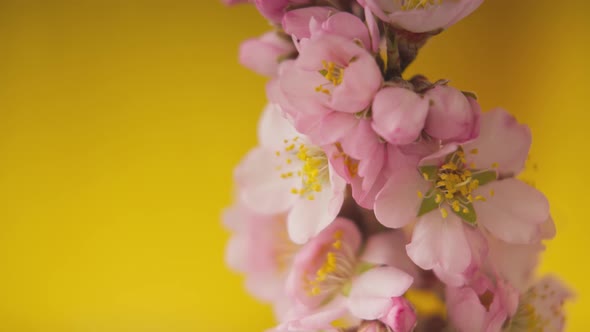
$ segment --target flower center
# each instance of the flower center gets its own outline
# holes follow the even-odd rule
[[[289,165],[297,162],[300,166],[296,171],[289,171],[281,173],[281,178],[285,179],[289,179],[296,176],[302,179],[300,188],[292,188],[291,192],[311,200],[315,199],[314,193],[321,192],[325,184],[329,183],[329,168],[328,159],[324,151],[319,147],[307,145],[301,142],[297,136],[293,139],[284,141],[286,146],[284,150],[287,155],[286,163]],[[277,156],[280,156],[280,151],[277,151]]]
[[[490,182],[496,179],[498,174],[493,170],[475,170],[467,167],[465,157],[465,153],[460,146],[457,150],[446,157],[444,163],[440,166],[426,166],[420,167],[420,172],[425,180],[432,182],[432,189],[425,194],[419,191],[418,196],[423,199],[422,205],[418,214],[419,216],[438,208],[443,218],[448,217],[447,205],[456,214],[469,223],[475,224],[476,220],[476,215],[473,206],[474,201],[486,201],[486,198],[480,195],[474,196],[473,192],[481,186]],[[476,149],[470,153],[477,154]],[[493,191],[491,191],[489,196],[493,196]]]
[[[331,91],[325,87],[328,86],[339,86],[343,81],[344,72],[344,68],[335,64],[334,62],[330,61],[322,61],[323,67],[319,72],[328,82],[320,85],[315,88],[316,92],[324,93],[330,95]]]
[[[401,9],[405,11],[407,11],[417,9],[424,9],[430,7],[430,6],[439,5],[442,3],[442,0],[401,0]]]
[[[335,232],[333,236],[334,240],[325,247],[324,251],[326,252],[324,262],[316,272],[310,276],[306,276],[306,290],[309,296],[331,295],[343,289],[345,285],[353,277],[356,266],[356,256],[351,248],[346,243],[342,241],[343,232],[340,230]]]

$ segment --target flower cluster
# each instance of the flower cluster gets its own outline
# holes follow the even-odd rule
[[[517,177],[525,166],[531,142],[530,130],[501,108],[482,113],[475,95],[452,87],[447,80],[430,81],[422,75],[406,79],[402,75],[427,40],[473,12],[484,0],[244,0],[225,3],[252,3],[276,29],[241,45],[240,63],[271,79],[266,87],[269,103],[258,122],[259,145],[247,154],[235,171],[236,203],[224,213],[225,225],[234,233],[227,250],[228,265],[246,275],[246,286],[253,295],[273,305],[279,324],[271,331],[392,331],[397,332],[420,331],[561,331],[564,327],[563,303],[572,295],[559,281],[551,277],[535,278],[534,271],[545,241],[556,235],[546,196]],[[421,311],[420,298],[430,295],[439,301],[441,309],[430,312]]]

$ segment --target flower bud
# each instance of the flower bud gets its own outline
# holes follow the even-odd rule
[[[428,91],[425,95],[430,101],[430,106],[424,129],[426,133],[435,138],[445,141],[463,142],[476,137],[479,127],[479,115],[480,109],[478,104],[474,99],[467,97],[460,91],[454,88],[444,85],[440,85]]]
[[[274,32],[269,32],[257,38],[249,39],[243,42],[240,47],[239,58],[241,64],[257,73],[261,75],[272,77],[277,76],[280,60],[296,50],[291,41],[282,38]]]
[[[392,298],[392,304],[390,309],[385,316],[380,319],[381,322],[385,324],[395,332],[409,332],[413,330],[415,326],[417,321],[417,317],[415,312],[411,304],[404,298],[400,297]]]

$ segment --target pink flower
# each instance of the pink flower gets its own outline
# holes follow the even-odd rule
[[[239,58],[241,64],[261,75],[272,77],[276,76],[281,59],[296,51],[291,41],[280,37],[276,32],[268,32],[260,37],[246,40],[241,44]]]
[[[398,228],[406,225],[414,220],[418,220],[413,232],[412,242],[407,246],[408,256],[423,269],[438,269],[444,273],[463,274],[472,261],[472,254],[464,228],[477,225],[484,228],[496,237],[509,243],[524,244],[537,242],[541,239],[542,226],[549,217],[549,207],[546,199],[539,191],[512,177],[520,172],[526,159],[531,141],[529,128],[517,123],[513,117],[500,109],[482,115],[480,137],[461,146],[451,144],[423,160],[418,170],[412,168],[394,172],[375,200],[375,213],[379,221],[387,227]]]
[[[286,218],[286,214],[270,215],[264,215],[258,214],[239,203],[225,210],[223,218],[225,224],[233,233],[226,250],[226,263],[233,269],[246,275],[246,287],[248,291],[261,300],[274,303],[282,301],[286,296],[284,289],[284,285],[294,257],[300,246],[288,241]]]
[[[441,28],[445,29],[449,27],[470,14],[482,4],[484,0],[358,0],[359,4],[368,6],[373,12],[377,16],[384,21],[408,31],[419,33],[433,31]]]
[[[571,299],[573,296],[572,292],[563,285],[560,281],[553,277],[548,276],[539,280],[520,297],[520,302],[516,312],[507,323],[504,332],[521,332],[542,330],[556,332],[560,332],[565,330],[565,316],[563,308],[565,301]]]
[[[479,133],[479,119],[481,111],[477,101],[470,97],[466,97],[463,93],[449,86],[439,85],[427,92],[426,96],[429,100],[430,104],[424,130],[427,134],[444,142],[454,141],[455,142],[464,142],[476,138]]]
[[[260,146],[250,151],[235,171],[235,177],[241,199],[250,209],[263,214],[287,213],[288,232],[292,240],[298,243],[303,243],[329,225],[338,213],[344,199],[346,182],[335,173],[325,151],[321,147],[311,144],[305,136],[298,133],[282,115],[276,106],[270,105],[265,110],[259,125],[259,138]]]
[[[352,114],[363,111],[371,104],[373,97],[383,83],[381,73],[371,54],[352,40],[341,36],[321,33],[313,36],[301,44],[300,55],[292,65],[287,66],[280,76],[280,88],[286,99],[296,111],[313,115],[317,118],[328,112],[335,111]]]
[[[325,230],[321,232],[303,247],[296,255],[292,271],[287,282],[288,293],[298,302],[312,309],[319,307],[327,301],[341,294],[346,284],[350,282],[357,272],[357,264],[359,260],[362,238],[360,233],[352,221],[342,218],[337,218]]]
[[[310,3],[310,0],[253,0],[257,8],[262,15],[271,21],[275,23],[280,23],[283,17],[286,12],[289,5],[301,5]]]
[[[386,318],[390,315],[395,315],[391,312],[402,308],[392,308],[397,303],[395,299],[403,295],[412,283],[413,279],[409,274],[393,266],[399,262],[404,266],[403,242],[390,242],[398,237],[392,233],[370,239],[365,252],[361,252],[361,235],[352,221],[338,217],[334,222],[304,246],[296,256],[287,283],[287,290],[297,304],[292,312],[291,319],[282,325],[292,328],[309,329],[328,324],[337,319],[348,318],[352,320]],[[405,318],[395,316],[400,325]]]

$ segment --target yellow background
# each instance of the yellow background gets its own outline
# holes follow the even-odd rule
[[[255,142],[255,123],[264,102],[264,79],[237,65],[238,42],[261,33],[269,26],[249,7],[225,9],[214,0],[53,0],[0,0],[0,331],[20,332],[153,331],[259,331],[273,324],[269,309],[248,297],[242,289],[242,279],[224,269],[223,248],[228,236],[219,223],[220,210],[231,201],[231,169]],[[590,331],[590,287],[588,261],[590,245],[588,153],[590,28],[588,1],[488,0],[476,14],[450,29],[429,44],[410,71],[423,73],[433,79],[449,78],[456,87],[477,92],[485,110],[500,104],[531,126],[535,135],[530,175],[551,200],[559,236],[550,245],[541,270],[558,272],[578,293],[577,303],[570,306],[570,331]]]

